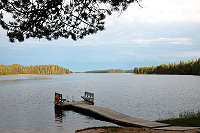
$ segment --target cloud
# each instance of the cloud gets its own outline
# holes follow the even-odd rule
[[[170,44],[174,44],[187,45],[191,45],[192,43],[192,39],[188,38],[159,38],[160,41],[166,41]]]
[[[136,3],[133,4],[120,16],[122,21],[125,23],[133,23],[137,22],[141,23],[158,23],[165,22],[169,23],[174,22],[192,22],[199,23],[200,21],[200,7],[199,9],[200,1],[198,0],[144,0],[140,3],[143,7],[144,8],[139,7]]]
[[[187,51],[185,52],[179,53],[173,56],[180,58],[200,58],[200,51]]]
[[[192,60],[199,59],[200,57],[200,51],[186,51],[182,52],[175,52],[166,54],[161,57],[166,58],[170,59],[169,60],[168,62],[174,62],[175,64],[175,62],[179,63],[181,61],[186,61],[187,63],[188,60]]]
[[[117,55],[119,55],[122,56],[120,55],[125,56],[135,56],[136,54],[137,53],[126,51],[120,51],[122,52],[118,52]]]
[[[70,45],[75,46],[93,46],[100,45],[98,43],[94,43],[98,40],[100,39],[96,36],[98,35],[92,35],[94,36],[90,35],[88,36],[87,36],[82,40],[73,41]]]
[[[192,39],[188,38],[158,38],[154,39],[136,39],[132,40],[132,43],[141,44],[145,45],[150,44],[154,42],[165,42],[169,44],[173,44],[186,45],[191,45],[192,43]]]
[[[72,45],[74,46],[96,46],[93,41],[85,41],[81,42],[77,42]]]

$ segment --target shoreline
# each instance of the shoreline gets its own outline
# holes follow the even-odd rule
[[[122,127],[114,126],[110,126],[108,127],[94,127],[78,130],[74,132],[77,133],[199,133],[200,131],[200,129],[194,129],[182,131],[170,131],[158,130],[149,128],[145,128],[131,127]]]
[[[180,76],[178,75],[183,76],[200,76],[200,75],[191,75],[177,74],[142,74],[128,73],[114,73],[117,74],[126,74],[141,75],[152,75],[167,76]],[[4,74],[7,75],[69,75],[67,74]],[[81,72],[79,73],[78,74],[82,73],[80,74],[115,74],[113,73],[84,73]],[[77,74],[75,71],[74,75],[75,74]],[[74,73],[69,73],[72,74]],[[0,76],[2,76],[1,74]]]
[[[5,74],[8,75],[69,75],[67,74]],[[3,76],[2,74],[1,76]],[[70,72],[70,74],[71,74],[71,73]]]

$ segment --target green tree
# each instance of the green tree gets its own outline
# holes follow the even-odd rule
[[[137,74],[179,74],[190,75],[188,74],[196,75],[200,75],[200,57],[197,61],[197,58],[196,61],[187,61],[189,62],[180,61],[180,63],[178,64],[174,63],[170,64],[170,62],[167,66],[166,64],[159,65],[155,67],[154,66],[150,67],[139,67],[141,68],[136,67],[134,68],[134,72]]]

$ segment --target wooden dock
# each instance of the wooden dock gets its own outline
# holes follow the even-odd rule
[[[84,101],[68,102],[64,102],[58,105],[55,106],[62,109],[67,108],[72,109],[78,112],[80,112],[84,114],[90,114],[90,116],[95,117],[101,118],[120,125],[126,126],[143,127],[152,128],[156,130],[176,131],[181,131],[195,129],[200,129],[200,127],[189,127],[175,126],[171,126],[168,124],[161,123],[152,121],[146,120],[141,119],[132,117],[106,108],[93,105],[92,103]]]
[[[118,123],[117,124],[129,126],[142,127],[154,128],[165,127],[169,126],[170,125],[162,123],[150,121],[137,118],[131,117],[127,115],[102,107],[98,107],[98,106],[91,105],[91,103],[83,101],[78,101],[76,102],[64,102],[57,107],[64,108],[72,108],[81,111],[85,112],[92,113],[97,116],[100,117],[104,118],[114,123]]]
[[[71,109],[77,112],[91,116],[96,118],[101,119],[118,124],[119,125],[127,126],[142,127],[152,128],[158,130],[178,131],[182,131],[192,129],[200,129],[200,127],[187,127],[175,126],[171,126],[168,124],[161,123],[142,119],[136,118],[120,113],[103,107],[95,106],[93,100],[94,102],[94,94],[89,92],[85,92],[85,96],[82,96],[82,98],[86,101],[79,101],[69,102],[65,100],[67,99],[62,99],[62,94],[56,93],[55,94],[55,107],[58,108],[64,109],[66,108]]]

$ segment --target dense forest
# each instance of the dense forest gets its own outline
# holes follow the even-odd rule
[[[87,71],[84,73],[125,73],[125,70],[117,69],[110,69],[108,70],[99,70]]]
[[[171,64],[164,64],[154,67],[156,66],[148,67],[138,67],[140,68],[136,67],[134,69],[134,73],[139,74],[173,74],[190,75],[200,75],[200,57],[198,60],[194,61],[193,60],[191,61],[189,60],[188,62],[180,61],[180,63],[178,64],[173,63]]]
[[[56,65],[35,65],[25,66],[17,64],[9,65],[1,65],[0,63],[0,75],[8,75],[25,74],[70,74],[70,73],[69,69]]]

